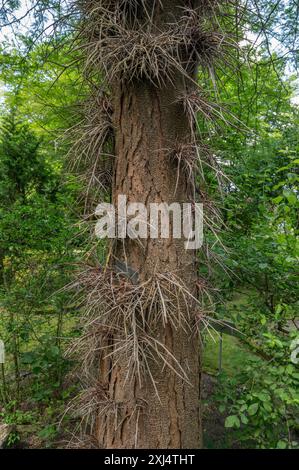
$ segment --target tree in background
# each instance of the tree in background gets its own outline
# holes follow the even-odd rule
[[[47,401],[61,386],[63,374],[67,368],[67,361],[63,358],[61,346],[65,307],[67,296],[66,292],[57,292],[63,283],[67,282],[66,264],[73,259],[72,237],[75,231],[70,227],[71,213],[68,207],[72,200],[73,193],[71,185],[61,187],[61,177],[51,162],[47,161],[45,149],[41,149],[41,141],[16,108],[2,116],[0,132],[0,166],[1,170],[0,239],[1,269],[0,289],[1,309],[1,337],[5,344],[6,352],[9,359],[7,364],[1,364],[1,385],[2,405],[7,407],[8,413],[19,413],[19,420],[23,416],[18,410],[24,400],[28,400],[26,386],[23,381],[25,367],[33,379],[29,401]],[[13,444],[19,438],[15,434]]]

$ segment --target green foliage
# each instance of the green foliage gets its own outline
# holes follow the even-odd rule
[[[20,359],[21,365],[24,365],[28,371],[31,371],[32,375],[31,398],[33,401],[46,403],[50,399],[58,393],[59,394],[62,385],[61,381],[63,376],[69,369],[69,363],[63,356],[60,347],[54,344],[53,343],[53,336],[48,337],[45,335],[40,338],[40,343],[34,350],[22,353]]]
[[[33,423],[36,419],[36,413],[35,413],[31,411],[24,411],[17,409],[16,410],[17,401],[13,400],[6,404],[5,411],[2,411],[0,414],[6,424],[17,425],[27,425]]]
[[[32,131],[27,123],[17,121],[14,112],[2,117],[0,151],[0,169],[2,176],[0,190],[0,195],[3,203],[9,204],[21,198],[22,202],[28,199],[34,190],[39,192],[47,190],[46,185],[50,183],[50,170],[46,164],[38,153],[40,142]]]
[[[218,253],[222,258],[229,276],[217,269],[215,273],[218,285],[222,284],[223,292],[226,302],[217,308],[218,318],[232,320],[241,334],[241,339],[252,352],[258,355],[259,359],[249,358],[233,376],[222,375],[216,398],[221,410],[226,416],[225,425],[227,429],[232,429],[235,437],[244,447],[273,448],[298,448],[299,398],[298,394],[299,376],[298,365],[292,364],[290,347],[294,339],[298,338],[298,306],[299,300],[297,263],[299,254],[298,235],[298,159],[299,155],[298,136],[299,120],[298,109],[291,104],[291,79],[283,84],[271,69],[264,68],[262,59],[256,71],[256,90],[261,90],[252,101],[253,92],[250,88],[250,75],[243,90],[236,88],[231,80],[228,100],[242,103],[236,109],[239,115],[254,132],[247,135],[231,130],[224,142],[215,141],[215,145],[226,164],[226,172],[231,182],[225,188],[225,221],[227,229],[222,238],[229,252],[218,249]],[[235,296],[237,291],[246,294],[246,301],[239,303],[230,302]]]
[[[219,393],[215,396],[220,404],[220,411],[228,414],[225,423],[226,428],[233,427],[237,429],[236,434],[237,439],[254,447],[265,448],[297,448],[299,444],[295,434],[298,430],[299,380],[299,372],[291,362],[286,360],[284,365],[278,365],[275,355],[270,363],[266,362],[263,368],[259,362],[253,361],[247,364],[243,371],[238,374],[233,378],[223,377]],[[285,354],[289,359],[289,351],[286,347]]]
[[[70,300],[70,294],[60,289],[69,282],[69,265],[77,258],[76,248],[79,242],[75,239],[77,231],[72,223],[75,219],[73,210],[77,187],[70,177],[67,182],[62,180],[61,168],[56,155],[52,158],[49,148],[36,133],[29,122],[22,120],[16,109],[3,116],[0,137],[1,198],[0,207],[0,335],[5,344],[7,361],[2,369],[1,395],[5,409],[2,416],[5,422],[20,426],[29,424],[31,411],[22,412],[22,407],[33,408],[36,403],[43,408],[54,402],[56,413],[47,417],[49,423],[40,422],[39,417],[32,417],[32,422],[49,430],[41,437],[47,446],[56,435],[52,429],[57,418],[57,414],[61,413],[60,402],[66,391],[63,380],[71,364],[63,357],[66,344],[65,335],[72,335],[72,323],[66,328],[72,309],[68,314],[66,306]],[[18,445],[20,438],[18,431],[10,434],[9,447]]]

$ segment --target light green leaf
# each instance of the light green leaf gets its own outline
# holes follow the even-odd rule
[[[251,417],[252,416],[256,414],[259,407],[259,404],[257,403],[253,403],[255,404],[250,405],[248,409],[248,413]]]
[[[239,416],[234,415],[230,415],[232,416],[227,417],[225,421],[225,427],[228,428],[236,427],[239,428],[240,426],[240,421],[238,417]]]

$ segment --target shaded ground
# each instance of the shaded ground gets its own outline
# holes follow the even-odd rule
[[[202,407],[203,419],[203,425],[204,447],[207,448],[217,448],[221,447],[225,445],[225,435],[224,418],[213,403],[207,399],[213,395],[215,388],[217,384],[217,378],[207,374],[203,374],[202,379],[202,395],[203,403]]]
[[[214,392],[217,385],[217,377],[204,373],[202,377],[202,396],[203,402],[202,409],[204,445],[204,448],[212,449],[231,448],[243,448],[234,438],[234,431],[225,428],[224,424],[226,416],[220,413],[214,401],[210,399]]]

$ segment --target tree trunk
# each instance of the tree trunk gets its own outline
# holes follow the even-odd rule
[[[146,376],[141,387],[136,377],[133,382],[127,380],[127,364],[126,360],[113,366],[108,379],[109,399],[119,405],[117,416],[113,413],[99,419],[98,438],[100,445],[109,448],[199,448],[201,441],[200,404],[200,346],[198,336],[192,335],[190,330],[175,329],[169,324],[164,327],[162,322],[154,333],[177,360],[186,373],[189,383],[172,370],[164,366],[158,359],[156,364],[151,360],[152,378]],[[188,202],[188,183],[183,173],[179,175],[178,181],[176,162],[172,160],[170,150],[176,140],[185,141],[190,139],[190,130],[181,105],[177,101],[179,89],[175,86],[159,89],[148,83],[138,83],[119,87],[115,92],[114,107],[115,111],[114,124],[116,130],[116,152],[117,156],[113,196],[115,203],[119,194],[127,195],[128,202],[142,202],[148,207],[150,203]],[[175,273],[189,288],[196,285],[196,261],[194,251],[185,251],[183,239],[143,240],[143,247],[134,240],[119,241],[114,253],[115,257],[126,263],[138,273],[139,281],[147,280],[155,273]],[[156,393],[152,383],[153,379],[156,385]]]
[[[200,383],[201,365],[200,339],[196,333],[197,259],[195,250],[185,250],[185,240],[172,237],[171,228],[169,238],[133,240],[129,238],[119,239],[111,244],[109,262],[100,274],[94,269],[95,280],[91,292],[92,297],[98,286],[100,292],[99,302],[103,301],[104,307],[97,307],[97,301],[93,303],[101,312],[91,324],[99,324],[98,346],[93,349],[99,351],[97,364],[99,379],[96,388],[99,398],[95,431],[97,446],[104,448],[170,448],[187,449],[201,447]],[[143,203],[148,210],[150,203],[195,203],[188,176],[175,157],[177,146],[194,146],[194,123],[186,111],[182,97],[194,89],[196,61],[184,43],[184,34],[178,35],[180,43],[177,47],[176,23],[184,19],[186,2],[165,0],[152,2],[134,2],[136,17],[132,24],[134,41],[137,20],[137,41],[141,40],[140,24],[145,23],[144,35],[145,41],[150,27],[150,42],[156,33],[159,38],[171,28],[175,31],[171,37],[169,63],[180,60],[171,79],[160,70],[161,81],[140,75],[126,77],[120,73],[118,58],[112,65],[113,73],[116,69],[121,76],[109,76],[111,88],[115,153],[112,199],[116,207],[119,195],[126,195],[128,203]],[[100,45],[109,52],[120,42],[116,26],[106,27],[108,20],[100,20],[104,26],[94,35],[106,35]],[[126,272],[120,276],[115,274],[119,265],[126,266],[125,271],[135,273],[134,280],[125,280]],[[103,69],[109,68],[114,59],[112,54]],[[134,3],[123,2],[129,10]],[[158,42],[151,53],[160,50]],[[105,51],[98,61],[105,62]],[[147,4],[152,5],[146,14],[144,9]],[[146,54],[138,42],[140,54]],[[187,6],[194,7],[196,2],[190,1]],[[176,47],[181,51],[176,56]],[[136,72],[134,62],[131,69]],[[125,65],[124,74],[129,72]]]

